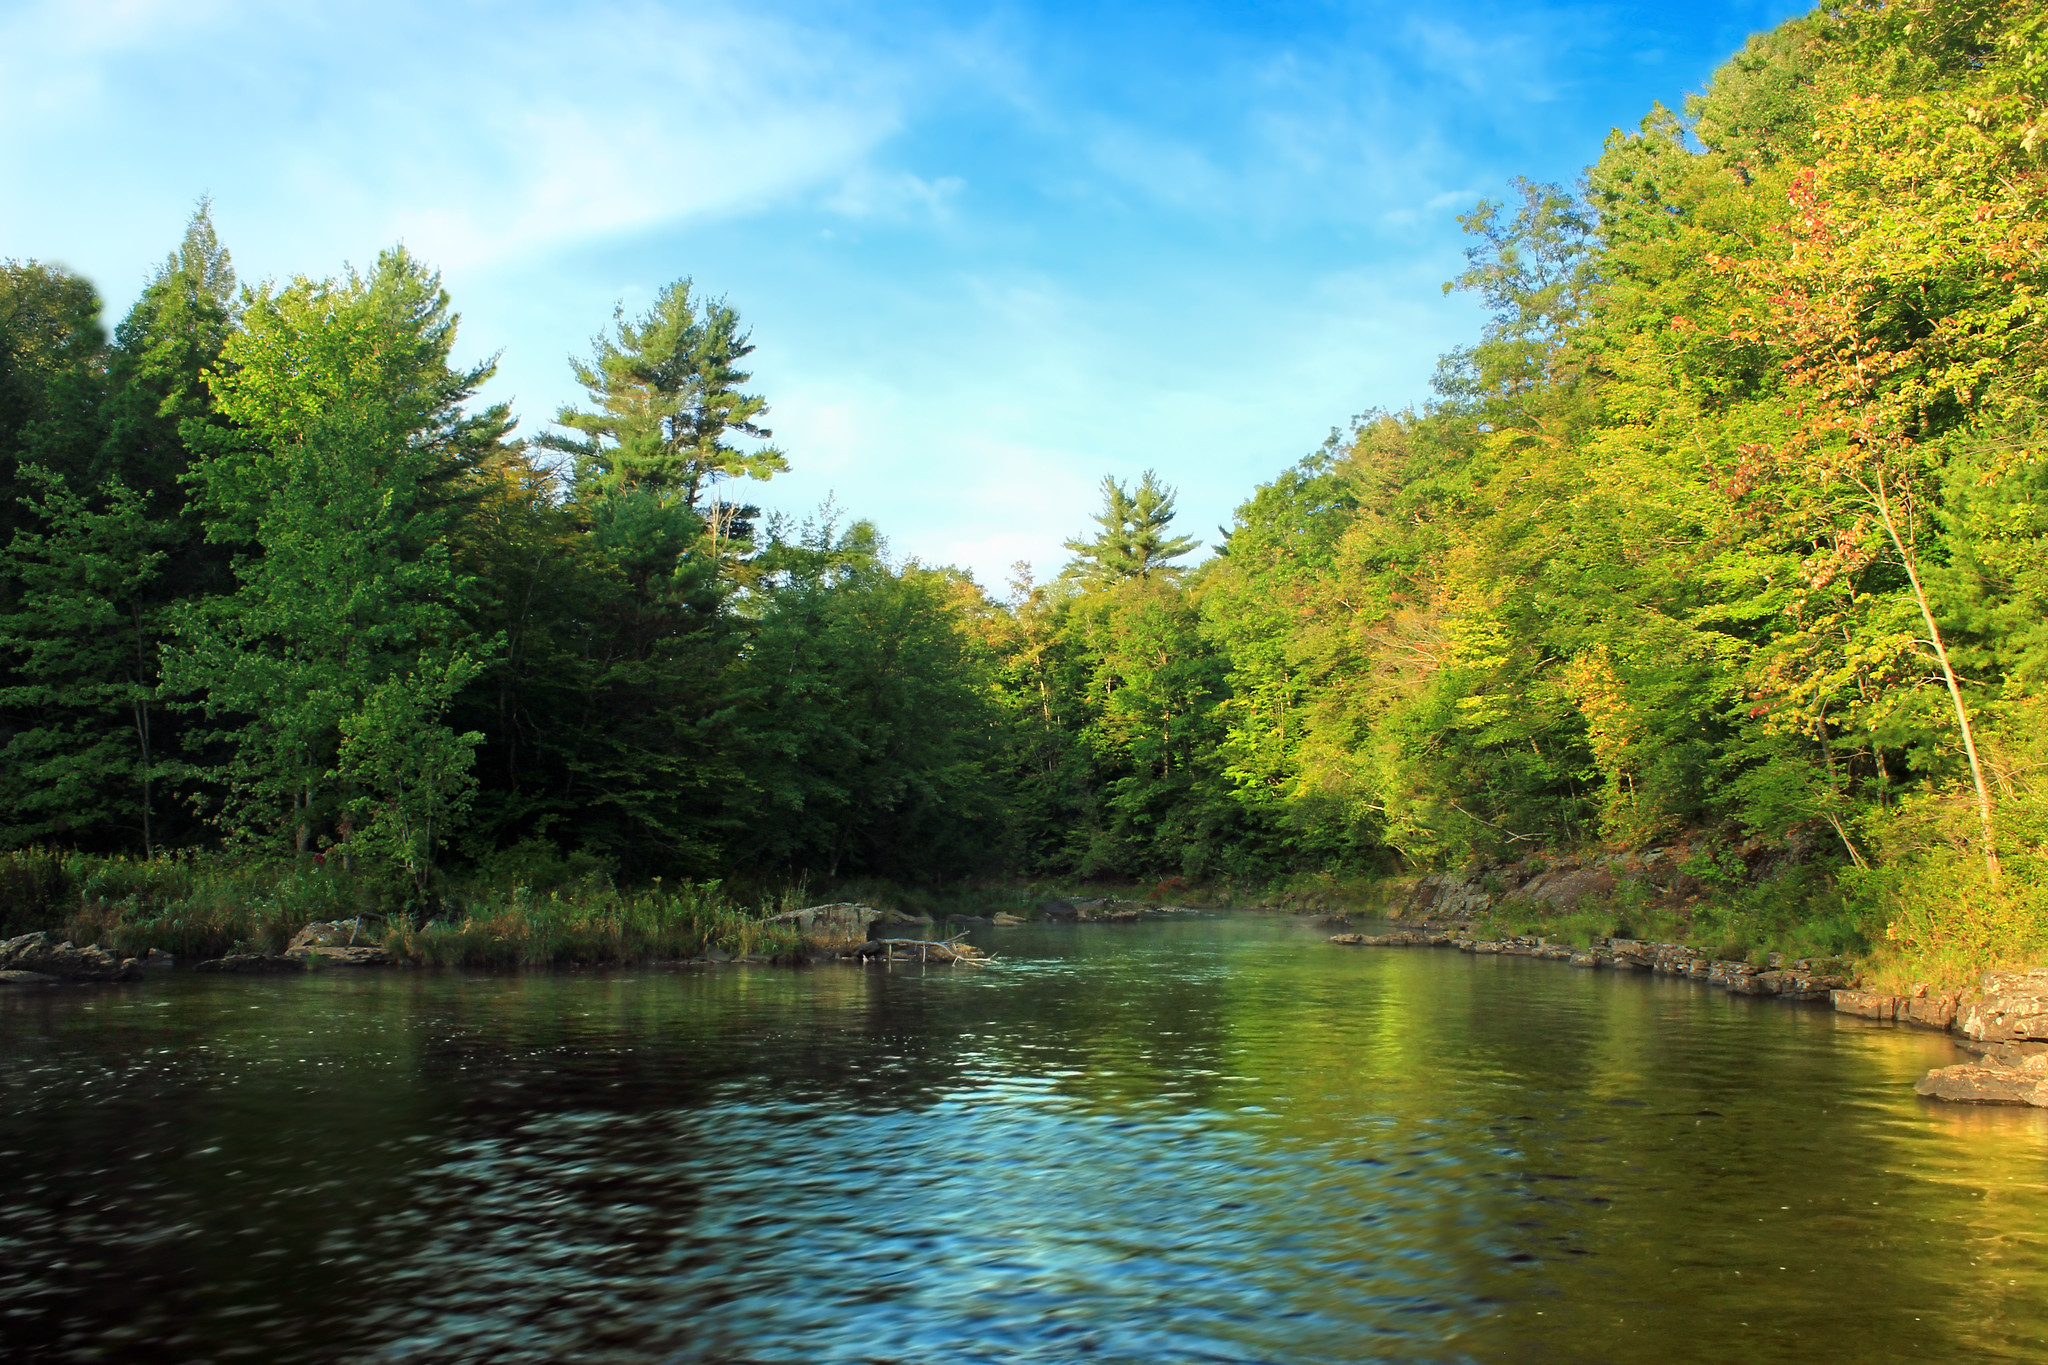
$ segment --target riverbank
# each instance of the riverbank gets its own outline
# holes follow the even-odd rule
[[[1763,962],[1719,958],[1690,944],[1603,937],[1582,946],[1535,936],[1481,937],[1470,921],[1396,921],[1394,931],[1381,934],[1339,933],[1329,938],[1336,945],[1387,948],[1448,948],[1467,953],[1538,958],[1585,969],[1635,971],[1687,977],[1737,994],[1819,1004],[1853,1016],[1945,1032],[1976,1060],[1933,1069],[1915,1085],[1917,1093],[1941,1100],[2048,1108],[2048,968],[1984,972],[1974,989],[1937,990],[1922,984],[1901,994],[1856,988],[1849,965],[1839,960],[1788,959],[1773,953]]]

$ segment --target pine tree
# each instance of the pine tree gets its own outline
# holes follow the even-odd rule
[[[1168,536],[1168,529],[1175,514],[1176,490],[1160,482],[1153,470],[1145,470],[1136,491],[1127,489],[1112,476],[1103,478],[1104,508],[1095,518],[1102,530],[1091,540],[1066,541],[1066,548],[1078,555],[1062,576],[1079,579],[1089,586],[1109,586],[1130,578],[1175,577],[1185,570],[1169,562],[1193,551],[1199,542],[1191,538]]]
[[[156,582],[176,529],[151,516],[145,497],[111,479],[91,498],[73,491],[48,469],[30,465],[21,474],[41,495],[23,500],[38,527],[19,529],[0,558],[20,592],[20,609],[0,616],[0,648],[10,665],[0,704],[17,722],[0,755],[0,804],[7,812],[0,843],[17,844],[50,839],[105,843],[113,831],[126,831],[147,857],[158,846],[156,809],[159,781],[177,765],[167,762],[158,698],[158,657],[163,609]]]
[[[764,398],[740,391],[752,376],[737,367],[754,349],[733,308],[722,300],[694,300],[687,278],[665,287],[645,316],[629,321],[620,307],[611,333],[595,337],[590,361],[571,361],[577,381],[587,390],[595,411],[561,408],[555,421],[582,438],[550,434],[539,443],[575,457],[574,483],[585,489],[638,488],[664,497],[677,495],[692,511],[717,480],[743,476],[763,481],[788,469],[783,453],[769,445],[744,450],[728,441],[735,434],[767,442],[773,434],[756,420],[768,412]]]

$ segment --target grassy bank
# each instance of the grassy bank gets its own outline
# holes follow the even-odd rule
[[[453,883],[432,913],[407,912],[400,884],[386,877],[316,864],[240,862],[222,857],[190,856],[144,860],[43,850],[0,853],[0,938],[35,930],[136,955],[157,948],[189,961],[242,952],[279,952],[310,922],[362,918],[373,940],[405,959],[427,964],[502,967],[688,958],[716,948],[735,955],[786,953],[795,947],[794,935],[762,918],[796,903],[790,895],[742,901],[715,883],[620,888],[600,872],[511,886],[484,879]]]

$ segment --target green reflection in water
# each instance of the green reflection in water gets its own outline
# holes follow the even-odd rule
[[[279,981],[174,979],[127,990],[0,995],[0,1157],[10,1182],[0,1221],[0,1343],[17,1352],[286,1359],[1545,1360],[2039,1359],[2048,1356],[2047,1114],[1938,1107],[1911,1095],[1911,1080],[1953,1054],[1944,1039],[1677,982],[1442,952],[1338,950],[1292,922],[1247,917],[1186,923],[997,931],[982,937],[1004,956],[988,970],[740,969],[500,976],[396,973]]]

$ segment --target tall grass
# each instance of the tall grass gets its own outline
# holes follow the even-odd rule
[[[395,927],[386,943],[399,956],[427,964],[500,967],[614,963],[639,960],[689,958],[716,949],[736,955],[778,956],[795,951],[798,937],[787,926],[764,923],[760,916],[731,902],[715,883],[624,892],[594,881],[563,891],[538,892],[526,887],[480,897],[457,916]]]
[[[752,909],[729,897],[716,882],[621,891],[599,870],[545,889],[480,880],[449,886],[440,915],[419,918],[405,910],[405,891],[393,878],[316,863],[237,861],[217,855],[179,855],[150,860],[30,849],[0,853],[0,938],[36,930],[137,955],[157,948],[193,960],[240,952],[278,952],[309,922],[361,919],[367,941],[384,945],[403,959],[442,965],[509,966],[615,962],[696,956],[715,948],[736,955],[780,955],[797,947],[793,931],[760,921],[764,913],[795,907],[795,890]]]

